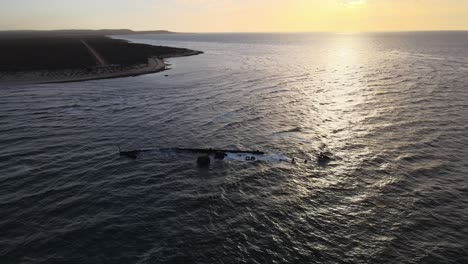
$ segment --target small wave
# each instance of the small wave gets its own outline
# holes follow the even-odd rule
[[[303,132],[303,128],[299,127],[296,127],[282,131],[276,132],[275,134],[291,133],[298,133]]]

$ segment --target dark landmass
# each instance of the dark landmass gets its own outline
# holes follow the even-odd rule
[[[95,61],[89,53],[84,45],[77,38],[57,37],[27,37],[18,39],[14,38],[2,39],[0,42],[0,71],[17,71],[40,70],[46,70],[69,69],[96,66]]]
[[[135,43],[131,43],[125,40],[114,39],[106,37],[95,37],[93,38],[87,38],[86,41],[98,51],[101,55],[107,59],[110,64],[127,65],[146,63],[147,59],[151,57],[156,57],[161,59],[173,57],[194,55],[202,53],[200,52],[187,49],[162,46],[157,46]]]
[[[111,38],[106,35],[154,34],[170,33],[166,31],[146,31],[140,32],[128,30],[66,30],[62,31],[16,31],[0,32],[0,84],[48,83],[78,81],[133,76],[162,71],[166,69],[163,59],[173,57],[189,56],[201,54],[202,52],[181,48],[170,47],[131,43],[125,40]]]
[[[114,39],[104,36],[97,36],[51,36],[12,38],[8,38],[0,40],[0,71],[21,71],[44,70],[74,69],[98,66],[93,56],[82,42],[84,41],[94,48],[109,64],[127,66],[137,64],[146,63],[149,57],[156,57],[161,59],[171,57],[192,55],[201,53],[186,49],[130,43],[124,40]]]

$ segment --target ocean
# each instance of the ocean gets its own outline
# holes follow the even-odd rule
[[[191,34],[124,36],[132,42],[188,48],[203,51],[204,55],[168,59],[169,71],[135,77],[59,84],[0,86],[0,263],[395,263],[468,263],[468,32],[409,32],[346,34],[313,33],[305,34]],[[211,148],[260,150],[272,155],[295,158],[298,163],[228,159],[214,162],[206,169],[196,166],[196,155],[182,155],[157,148]],[[118,147],[125,150],[155,148],[134,160],[119,156]],[[318,153],[328,153],[332,161],[325,163],[317,162]]]

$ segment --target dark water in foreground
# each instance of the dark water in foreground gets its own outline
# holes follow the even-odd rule
[[[467,263],[468,253],[468,33],[408,33],[367,35],[283,34],[185,35],[130,37],[133,41],[190,48],[205,51],[204,55],[170,60],[172,71],[138,77],[64,84],[1,87],[0,95],[0,263]],[[118,157],[116,144],[129,149],[144,147],[208,147],[258,149],[291,157],[314,159],[319,151],[329,150],[335,159],[324,167],[314,162],[296,165],[266,162],[250,163],[234,161],[216,162],[208,169],[196,168],[193,157],[175,157],[149,153],[136,161]]]

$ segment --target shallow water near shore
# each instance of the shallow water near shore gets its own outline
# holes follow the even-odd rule
[[[127,36],[128,41],[187,48],[206,52],[198,56],[169,59],[171,70],[142,76],[76,83],[5,86],[0,88],[0,263],[464,263],[468,257],[468,161],[468,33],[464,32],[344,34],[202,34]],[[204,169],[195,166],[196,156],[186,155],[176,156],[147,153],[135,161],[118,156],[118,146],[124,149],[183,147],[262,150],[270,154],[312,160],[306,163],[219,161]],[[318,164],[315,159],[320,151],[329,151],[334,159],[329,164]]]

